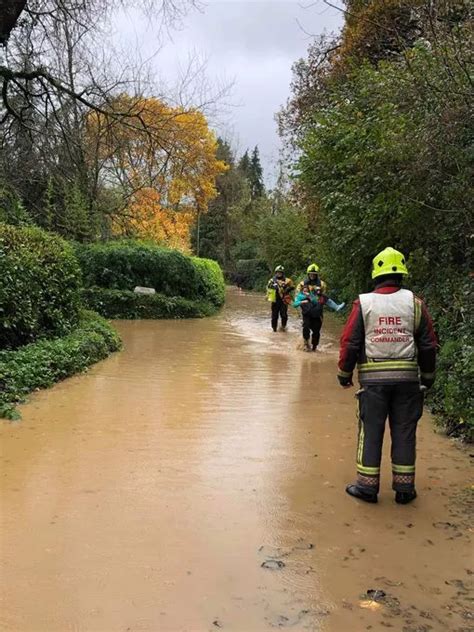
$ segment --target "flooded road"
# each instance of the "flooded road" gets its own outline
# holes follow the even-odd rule
[[[22,408],[23,420],[17,424],[1,424],[1,631],[194,632],[223,631],[258,632],[275,629],[339,632],[392,629],[397,631],[472,630],[468,591],[472,585],[472,526],[468,520],[468,456],[448,440],[435,434],[426,415],[421,422],[417,482],[419,497],[412,506],[395,506],[390,488],[390,467],[385,455],[380,505],[363,505],[345,495],[344,486],[353,479],[356,436],[354,393],[339,389],[336,378],[338,324],[328,316],[325,321],[320,354],[306,354],[295,349],[301,331],[293,311],[288,333],[270,331],[267,303],[260,297],[231,292],[223,314],[207,320],[117,322],[126,349],[81,375],[33,396]],[[368,588],[387,593],[381,603],[363,599]]]

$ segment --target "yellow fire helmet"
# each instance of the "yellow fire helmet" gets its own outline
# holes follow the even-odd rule
[[[307,269],[307,274],[312,273],[318,273],[319,271],[319,267],[317,264],[313,263],[314,264],[309,265]]]
[[[374,257],[372,264],[372,280],[383,275],[396,274],[408,275],[408,269],[407,271],[405,256],[400,252],[391,247],[387,247]]]

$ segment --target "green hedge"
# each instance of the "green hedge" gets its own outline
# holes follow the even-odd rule
[[[438,276],[434,277],[432,283],[425,285],[423,294],[431,311],[441,346],[437,362],[437,376],[433,389],[429,392],[428,405],[442,423],[450,435],[460,436],[472,441],[474,434],[474,293],[471,278],[462,278],[462,276],[446,269],[446,276],[449,281],[440,287],[436,282]]]
[[[216,307],[205,301],[192,300],[180,297],[170,297],[162,294],[148,295],[140,295],[128,290],[118,290],[94,287],[83,290],[83,300],[89,308],[109,318],[138,319],[159,319],[198,318],[210,315],[216,311]]]
[[[196,271],[197,279],[197,296],[204,298],[218,308],[223,305],[225,300],[225,283],[223,273],[221,268],[217,262],[213,260],[195,257],[192,257],[191,259]]]
[[[121,344],[118,334],[103,318],[90,312],[82,312],[78,327],[66,337],[39,341],[25,346],[19,349],[0,352],[0,417],[14,419],[19,418],[15,405],[24,400],[27,394],[34,390],[49,387],[58,381],[84,370],[92,364],[107,357],[110,353],[119,349]]]
[[[443,346],[438,357],[438,363],[437,378],[433,389],[429,395],[428,404],[432,410],[443,422],[449,434],[463,435],[467,440],[472,440],[474,431],[474,373],[473,369],[474,355],[472,343],[462,336],[459,340],[448,340]]]
[[[160,295],[207,301],[218,307],[224,303],[224,281],[222,273],[217,263],[209,260],[187,256],[178,251],[136,241],[114,241],[75,247],[82,268],[85,286],[130,291],[136,286],[153,287]]]
[[[33,341],[42,336],[66,335],[77,324],[79,314],[81,273],[72,248],[61,238],[47,233],[36,227],[26,227],[20,228],[0,223],[0,348],[14,348]]]

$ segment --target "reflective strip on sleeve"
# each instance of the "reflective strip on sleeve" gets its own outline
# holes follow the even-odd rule
[[[347,372],[340,370],[338,370],[338,374],[336,374],[340,377],[348,377],[348,378],[352,377],[352,372]]]

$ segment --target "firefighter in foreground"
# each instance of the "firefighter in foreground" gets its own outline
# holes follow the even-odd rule
[[[357,481],[346,488],[348,494],[366,502],[376,503],[379,490],[380,467],[385,424],[388,416],[391,434],[392,484],[397,504],[407,504],[416,498],[415,479],[416,435],[417,424],[422,415],[424,399],[423,392],[434,384],[437,342],[431,318],[424,303],[410,291],[401,287],[403,278],[408,272],[403,254],[391,248],[386,248],[373,259],[372,277],[375,281],[375,291],[360,295],[356,301],[342,334],[338,378],[344,388],[351,388],[353,371],[357,363],[361,390],[357,393],[359,412],[359,432],[357,454]]]
[[[284,268],[281,264],[275,268],[274,275],[269,281],[267,287],[267,297],[269,302],[271,302],[271,325],[274,332],[277,332],[279,316],[281,319],[281,329],[285,332],[288,319],[288,306],[293,300],[291,295],[294,290],[294,285],[291,278],[286,277]]]

